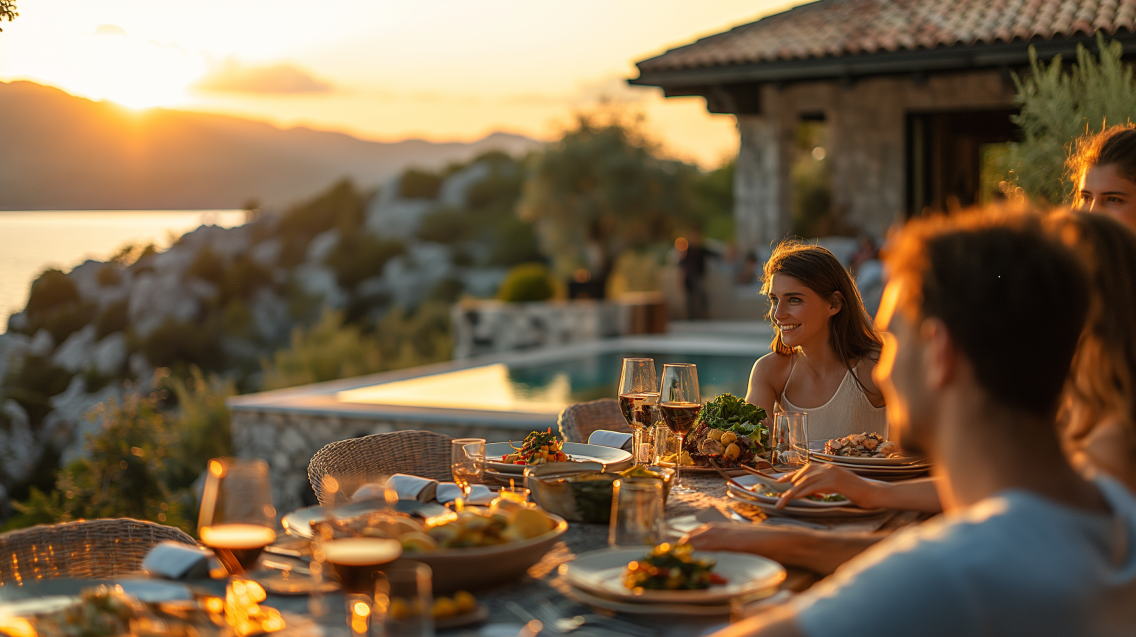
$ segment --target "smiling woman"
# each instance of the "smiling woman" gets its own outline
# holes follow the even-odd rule
[[[881,344],[851,276],[832,253],[821,247],[787,239],[780,244],[765,265],[763,292],[771,301],[769,316],[776,331],[770,353],[756,362],[751,373],[747,402],[763,407],[768,412],[808,412],[808,436],[810,440],[824,440],[862,432],[876,432],[886,437],[887,425],[883,397],[872,379]]]

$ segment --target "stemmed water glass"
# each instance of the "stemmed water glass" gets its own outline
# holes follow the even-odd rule
[[[468,501],[472,488],[471,479],[481,480],[486,465],[485,446],[485,439],[466,438],[453,440],[451,448],[451,470],[454,481],[461,488],[464,500]]]
[[[620,408],[624,417],[633,430],[633,455],[635,464],[644,464],[644,434],[653,423],[654,409],[658,402],[659,396],[655,365],[652,358],[624,358],[618,391]]]
[[[678,439],[678,451],[675,462],[675,473],[671,493],[692,493],[692,490],[681,485],[680,480],[684,438],[694,425],[702,406],[700,396],[696,365],[687,363],[665,364],[660,390],[659,407],[663,420]]]
[[[209,461],[198,520],[198,532],[202,543],[211,548],[230,574],[239,575],[252,567],[265,547],[276,540],[276,511],[272,504],[268,464],[259,459],[216,458]]]

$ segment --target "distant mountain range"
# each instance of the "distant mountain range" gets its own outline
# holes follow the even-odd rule
[[[366,141],[343,134],[299,127],[286,130],[261,122],[226,116],[160,109],[135,111],[110,102],[96,102],[31,82],[0,83],[0,210],[71,209],[193,209],[238,208],[251,198],[275,207],[308,197],[342,177],[349,177],[362,187],[376,186],[410,166],[437,168],[454,161],[464,161],[493,148],[516,154],[540,147],[540,142],[523,136],[496,132],[474,143],[436,143],[419,140],[385,143]]]

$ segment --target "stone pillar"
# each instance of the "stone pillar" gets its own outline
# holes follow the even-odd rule
[[[734,203],[735,237],[741,254],[753,249],[760,260],[769,254],[771,242],[784,237],[789,229],[787,220],[782,218],[781,154],[776,119],[768,115],[737,115],[737,122],[740,141],[734,176]]]

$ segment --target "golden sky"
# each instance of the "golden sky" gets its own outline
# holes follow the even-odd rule
[[[300,2],[285,0],[17,0],[18,19],[0,24],[0,80],[29,79],[93,99],[109,99],[134,107],[155,106],[230,114],[269,122],[285,127],[300,125],[349,133],[366,139],[391,141],[414,137],[438,141],[472,141],[494,131],[514,132],[542,139],[552,138],[575,110],[588,109],[607,97],[647,116],[647,130],[674,156],[712,167],[733,153],[736,141],[733,117],[707,114],[702,98],[663,99],[657,89],[630,88],[623,81],[636,75],[633,62],[788,7],[784,0],[559,0],[327,0]]]

